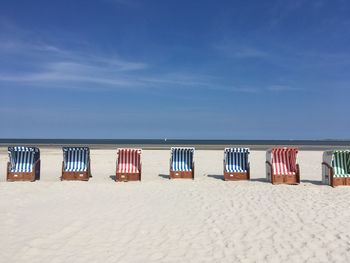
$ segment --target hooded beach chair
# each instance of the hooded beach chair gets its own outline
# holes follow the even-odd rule
[[[116,177],[116,181],[140,181],[141,179],[141,154],[142,150],[140,149],[127,149],[120,148],[117,150],[117,154]]]
[[[283,184],[281,183],[290,184],[300,184],[300,171],[299,166],[297,163],[297,158],[298,148],[290,148],[284,147],[286,148],[274,148],[271,150],[267,151],[266,157],[267,159],[266,163],[267,175],[267,179],[273,184]]]
[[[63,154],[62,171],[62,175],[61,180],[82,180],[87,181],[91,175],[90,170],[90,153],[88,147],[63,147]]]
[[[225,148],[224,153],[224,180],[249,180],[250,178],[250,166],[248,157],[249,155],[249,149],[247,148]]]
[[[17,146],[15,147],[8,147],[9,161],[7,165],[7,181],[34,181],[40,178],[40,152],[38,148],[34,147],[23,147]]]
[[[346,185],[350,185],[350,150],[336,150],[334,151],[328,151],[324,152],[323,156],[322,169],[322,180],[324,184],[330,185],[333,187],[337,186]]]
[[[193,179],[194,179],[194,148],[178,147],[173,147],[171,148],[170,169],[170,179],[180,178]]]

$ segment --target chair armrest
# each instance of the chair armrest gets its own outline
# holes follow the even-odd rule
[[[332,168],[328,163],[324,162],[322,162],[322,165],[324,165],[330,169],[332,169]]]

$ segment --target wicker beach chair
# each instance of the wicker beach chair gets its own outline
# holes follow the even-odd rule
[[[225,148],[224,153],[224,180],[249,180],[250,178],[250,166],[248,157],[249,155],[249,149],[247,148]]]
[[[117,154],[116,177],[116,181],[140,181],[141,179],[141,165],[142,167],[141,158],[141,154],[142,150],[140,149],[125,149],[121,148],[117,150]]]
[[[7,164],[7,181],[34,181],[40,178],[40,152],[38,148],[34,147],[23,147],[17,146],[15,147],[8,147],[9,161]]]
[[[88,147],[63,147],[63,152],[62,173],[61,180],[80,180],[87,181],[91,175],[90,164],[90,153]]]
[[[346,185],[350,185],[350,150],[336,150],[334,151],[328,151],[324,152],[323,156],[322,169],[322,180],[324,184],[331,185],[332,187]]]
[[[170,179],[180,178],[189,179],[194,179],[194,153],[195,149],[193,148],[177,147],[173,147],[171,148],[170,169]]]
[[[273,184],[283,184],[281,183],[290,184],[300,184],[300,171],[299,166],[297,163],[297,158],[298,148],[284,148],[274,148],[268,151],[266,156],[267,160],[266,163],[267,175],[267,179]]]

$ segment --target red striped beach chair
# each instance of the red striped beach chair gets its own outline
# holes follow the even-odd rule
[[[324,152],[323,156],[322,169],[322,182],[333,187],[340,186],[350,185],[350,150],[337,150],[333,151],[328,151]]]
[[[117,150],[117,154],[116,177],[116,181],[140,181],[141,179],[141,172],[142,168],[141,157],[142,150],[140,149],[129,149],[120,148]]]
[[[266,168],[267,170],[267,179],[273,184],[300,184],[300,171],[299,166],[297,163],[297,158],[298,148],[284,148],[274,148],[268,151],[267,154]]]
[[[22,147],[8,147],[9,161],[7,164],[7,181],[34,181],[40,178],[40,152],[38,148],[34,147]]]

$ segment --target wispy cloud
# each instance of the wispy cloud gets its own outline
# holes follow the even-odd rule
[[[271,85],[266,88],[268,91],[277,92],[294,91],[302,91],[302,89],[301,88],[293,87],[286,85]]]
[[[116,52],[112,53],[97,51],[89,46],[68,48],[40,39],[30,38],[31,34],[16,29],[16,37],[9,37],[0,34],[0,83],[12,88],[21,87],[78,89],[89,90],[115,90],[119,89],[138,90],[162,90],[167,89],[171,90],[178,89],[197,91],[205,90],[232,93],[256,94],[267,89],[262,86],[259,87],[249,82],[231,80],[221,75],[211,75],[206,72],[205,67],[200,71],[184,71],[179,65],[166,68],[152,61],[143,61],[136,59],[125,59]],[[266,59],[270,57],[269,52],[247,45],[229,44],[233,42],[227,42],[214,47],[225,55],[239,59],[249,58],[260,59]],[[266,90],[273,91],[290,91],[291,89],[272,86]]]
[[[219,51],[226,56],[233,58],[257,58],[257,59],[261,58],[265,58],[269,56],[268,52],[262,50],[252,46],[246,45],[238,45],[233,42],[235,41],[230,42],[226,43],[216,44],[215,43],[214,48]]]
[[[49,88],[53,83],[52,87],[63,86],[59,84],[67,84],[66,87],[78,87],[79,85],[90,84],[119,87],[142,86],[142,83],[132,78],[133,74],[144,70],[148,68],[148,64],[143,62],[137,62],[121,59],[119,56],[107,54],[102,55],[91,51],[84,52],[64,49],[53,45],[38,43],[25,43],[14,40],[1,41],[0,48],[0,57],[4,63],[0,63],[0,82],[12,82],[21,84],[30,84],[43,85]],[[5,63],[12,64],[12,70],[7,69]]]

